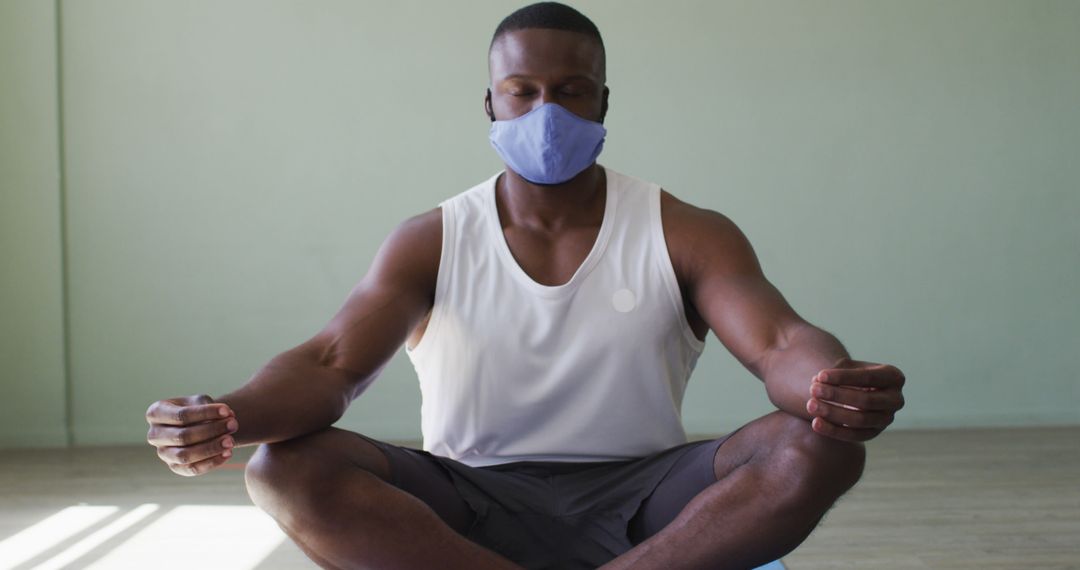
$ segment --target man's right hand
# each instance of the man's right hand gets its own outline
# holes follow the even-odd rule
[[[159,458],[166,463],[173,472],[185,476],[201,475],[225,463],[231,456],[235,441],[231,434],[236,432],[238,425],[234,411],[225,403],[215,403],[207,394],[156,401],[146,411],[146,418],[150,426],[147,437],[148,443],[157,448]]]

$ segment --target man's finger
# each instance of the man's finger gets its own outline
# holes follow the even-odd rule
[[[807,411],[814,416],[824,419],[833,424],[859,429],[883,429],[893,422],[895,416],[890,412],[877,412],[846,409],[817,399],[810,399],[807,403]]]
[[[188,446],[203,442],[227,433],[235,432],[238,426],[236,419],[230,418],[220,419],[190,426],[177,427],[158,424],[152,425],[148,432],[147,442],[157,447],[166,446]]]
[[[811,424],[814,431],[824,436],[843,441],[854,442],[865,442],[875,437],[881,433],[882,429],[859,429],[835,425],[819,417],[815,417]]]
[[[186,425],[227,417],[232,413],[228,405],[218,403],[194,405],[181,405],[168,400],[161,400],[151,405],[147,411],[146,418],[149,424]]]
[[[883,388],[898,388],[904,386],[905,378],[902,372],[894,366],[888,365],[881,365],[872,367],[848,369],[828,369],[820,371],[813,379],[827,384],[860,387]]]
[[[230,458],[232,454],[231,449],[223,453],[199,462],[191,464],[169,464],[169,467],[173,472],[183,476],[195,476],[203,474],[212,469],[224,463]]]
[[[811,387],[811,395],[816,398],[832,402],[862,410],[894,412],[904,407],[904,399],[899,390],[893,389],[867,390],[863,388],[857,388],[827,384],[814,381]]]
[[[235,442],[231,436],[224,436],[210,441],[191,446],[179,447],[158,447],[158,456],[166,463],[172,465],[192,465],[221,454],[230,450],[235,446]]]

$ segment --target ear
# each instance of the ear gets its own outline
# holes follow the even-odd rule
[[[609,96],[610,92],[609,88],[605,86],[603,91],[602,98],[601,111],[599,123],[603,123],[607,113],[609,106]]]
[[[491,121],[494,122],[496,120],[493,112],[492,103],[492,96],[490,88],[487,88],[484,100],[484,108],[485,112]]]

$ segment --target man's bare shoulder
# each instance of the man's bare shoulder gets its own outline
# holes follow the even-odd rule
[[[714,210],[700,207],[680,199],[667,190],[661,189],[661,210],[666,232],[670,222],[672,230],[700,231],[713,232],[738,231],[737,227],[732,220],[723,214]]]
[[[731,219],[717,211],[696,206],[678,198],[666,190],[661,190],[661,216],[664,233],[672,263],[679,278],[691,279],[695,275],[706,269],[716,270],[721,265],[735,269],[748,263],[756,266],[756,260],[745,235]]]
[[[442,221],[441,206],[408,218],[399,223],[397,227],[391,232],[387,239],[388,243],[401,243],[421,249],[433,249],[437,251],[441,249],[442,228]]]
[[[441,206],[408,218],[399,223],[387,236],[375,257],[369,273],[369,278],[398,285],[417,286],[422,288],[434,290],[442,248],[442,221]]]

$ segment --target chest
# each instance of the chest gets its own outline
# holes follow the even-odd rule
[[[601,226],[578,228],[553,235],[527,231],[521,228],[503,228],[504,239],[512,256],[522,271],[535,282],[545,286],[560,286],[571,280],[595,247]],[[704,340],[709,330],[708,324],[696,309],[691,297],[690,284],[686,276],[685,266],[692,261],[692,253],[678,235],[673,235],[664,241],[680,291],[680,300],[689,325],[697,339]]]
[[[504,228],[503,233],[508,248],[514,260],[525,274],[534,281],[544,286],[560,286],[570,281],[594,248],[600,231],[600,226],[575,228],[555,233],[543,233],[516,227]]]

